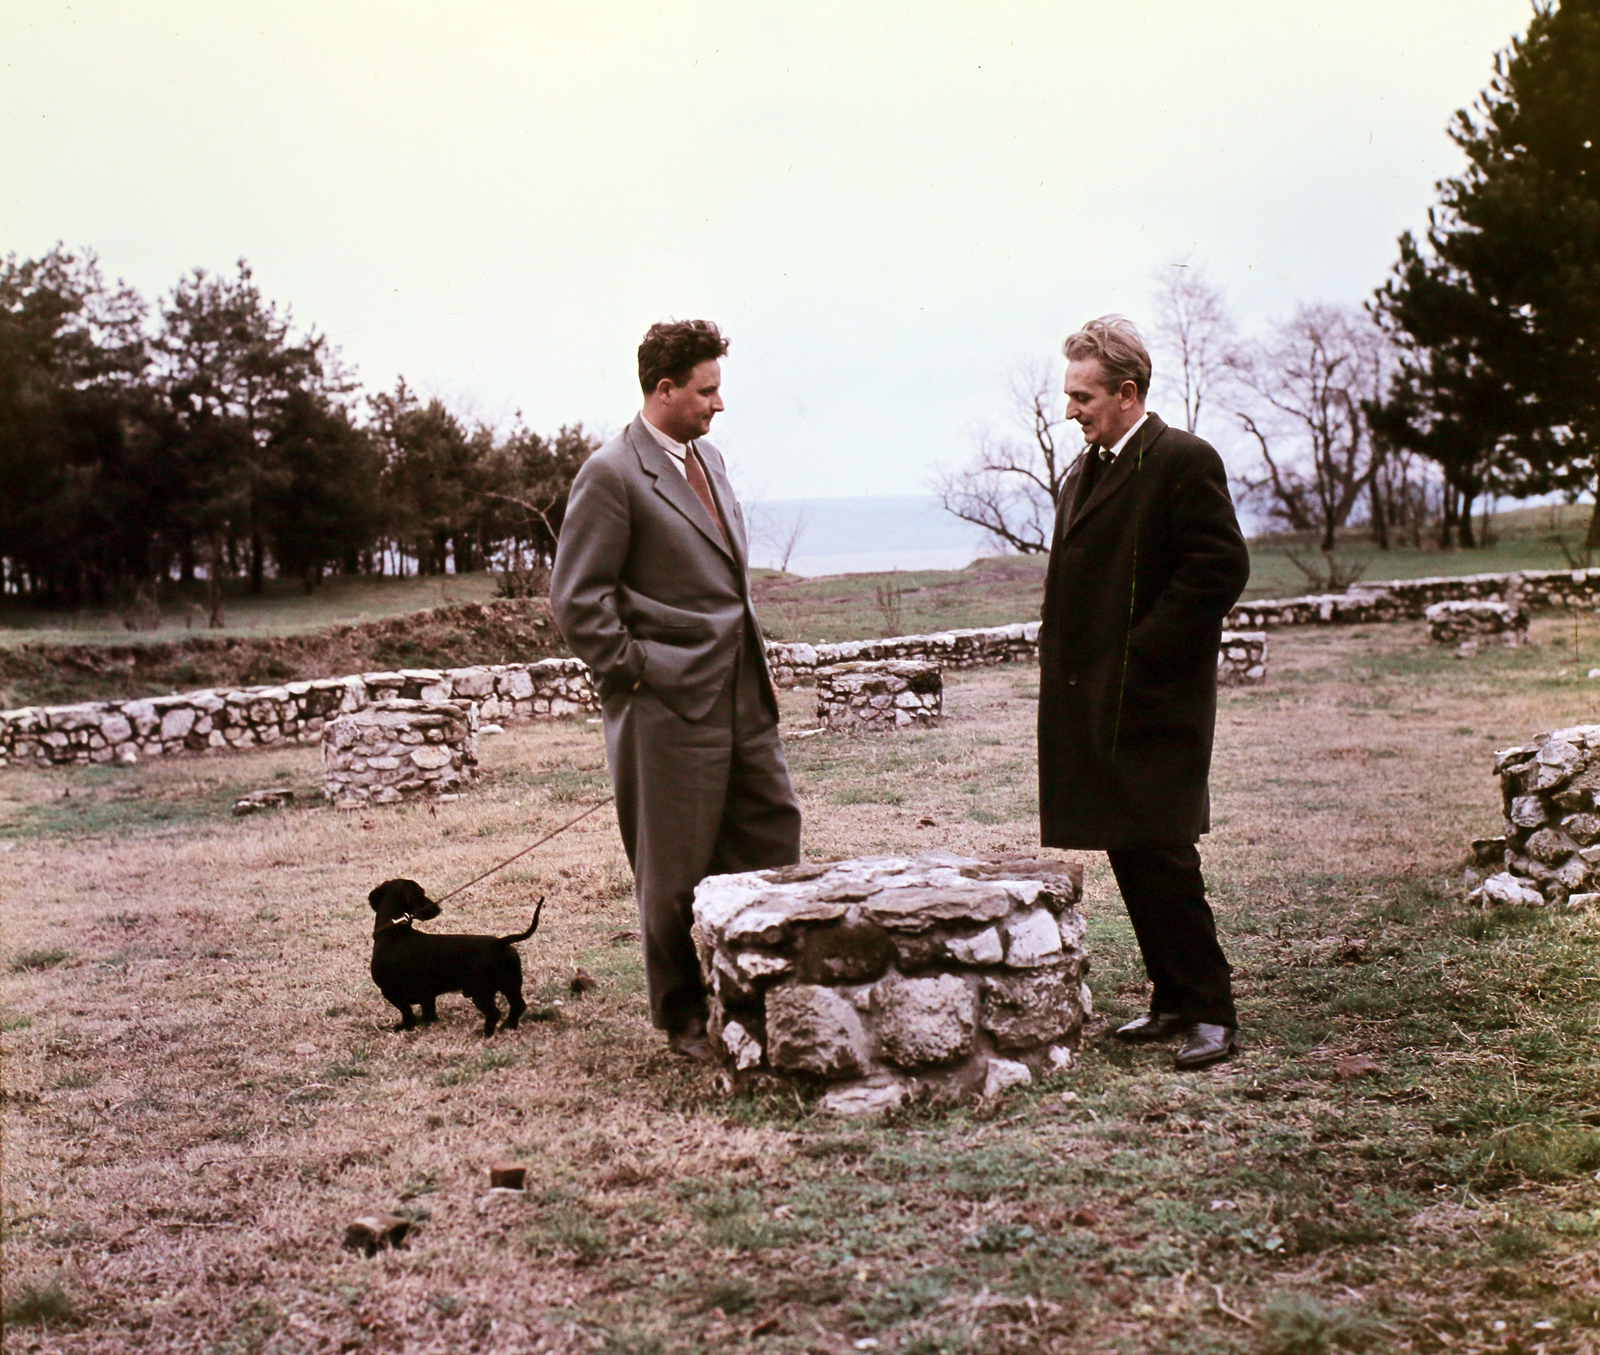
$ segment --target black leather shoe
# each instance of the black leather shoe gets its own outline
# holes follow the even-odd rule
[[[1140,1016],[1113,1031],[1115,1038],[1130,1043],[1141,1043],[1165,1041],[1187,1030],[1190,1024],[1174,1014],[1152,1012]]]
[[[1232,1054],[1238,1048],[1237,1033],[1233,1028],[1205,1023],[1195,1023],[1175,1055],[1174,1066],[1180,1070],[1200,1068],[1222,1060]]]
[[[692,1018],[681,1026],[668,1030],[668,1046],[676,1054],[695,1062],[709,1062],[713,1054],[704,1018]]]

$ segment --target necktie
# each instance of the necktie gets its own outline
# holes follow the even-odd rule
[[[696,452],[691,444],[685,449],[684,466],[687,480],[716,526],[723,545],[726,549],[729,544],[727,532],[712,495],[707,477]]]

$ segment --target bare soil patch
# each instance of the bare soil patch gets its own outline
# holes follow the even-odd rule
[[[370,886],[398,874],[444,892],[607,790],[598,724],[527,725],[483,744],[486,784],[457,803],[342,814],[314,803],[236,820],[227,811],[237,788],[317,783],[316,753],[290,749],[181,764],[8,773],[0,782],[4,989],[4,1277],[8,1348],[49,1351],[1062,1351],[1594,1350],[1600,1329],[1599,916],[1466,911],[1456,885],[1468,841],[1498,825],[1490,750],[1597,714],[1600,686],[1579,676],[1600,652],[1600,628],[1536,620],[1537,647],[1460,661],[1427,647],[1421,624],[1274,635],[1269,683],[1223,693],[1206,869],[1239,984],[1247,1048],[1216,1071],[1176,1075],[1165,1051],[1121,1049],[1103,1031],[1145,1001],[1137,955],[1102,857],[1086,857],[1093,986],[1102,1022],[1071,1075],[980,1108],[918,1108],[890,1123],[842,1124],[812,1116],[803,1096],[726,1097],[712,1072],[673,1061],[645,1017],[630,881],[608,812],[448,904],[436,929],[520,931],[541,894],[545,921],[524,951],[533,1021],[486,1044],[466,1000],[443,998],[438,1027],[402,1036],[367,975]],[[1034,666],[948,674],[944,726],[895,738],[814,737],[789,743],[812,858],[931,848],[1000,853],[1035,843]],[[366,1258],[339,1246],[351,1218],[394,1210],[415,1220],[407,1247]],[[524,1196],[488,1195],[488,1164],[507,1158],[531,1167]],[[789,728],[812,725],[809,692],[784,695]],[[580,998],[568,986],[579,965],[598,981]]]

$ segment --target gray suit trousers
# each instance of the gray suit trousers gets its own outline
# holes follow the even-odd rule
[[[738,665],[707,716],[692,722],[670,709],[649,688],[648,674],[639,690],[613,693],[603,702],[604,732],[622,839],[634,873],[652,1022],[658,1028],[672,1030],[706,1013],[706,993],[690,931],[694,888],[706,875],[766,869],[799,861],[800,813],[778,736],[778,718],[763,688],[761,659],[747,630]]]

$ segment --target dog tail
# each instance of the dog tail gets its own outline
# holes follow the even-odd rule
[[[538,902],[533,919],[528,929],[522,933],[499,938],[500,943],[513,944],[518,943],[531,937],[537,930],[544,900],[542,895]]]

